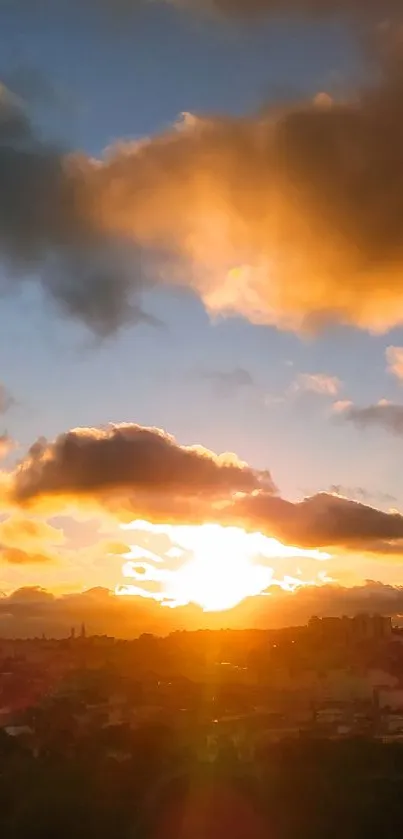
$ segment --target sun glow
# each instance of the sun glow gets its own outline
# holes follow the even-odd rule
[[[305,557],[318,560],[329,559],[330,555],[320,551],[287,546],[258,532],[249,533],[238,527],[223,527],[217,524],[191,525],[155,525],[145,521],[137,520],[128,525],[122,525],[123,529],[137,532],[137,542],[124,557],[123,576],[136,582],[117,586],[114,592],[118,595],[133,595],[151,598],[171,608],[192,603],[201,606],[204,611],[218,611],[231,609],[244,599],[264,593],[272,585],[291,591],[302,585],[323,584],[323,574],[318,574],[317,580],[308,582],[289,576],[276,579],[269,560]]]

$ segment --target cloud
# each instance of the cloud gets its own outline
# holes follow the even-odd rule
[[[188,523],[215,522],[239,526],[275,537],[289,545],[392,555],[403,554],[403,515],[385,512],[363,503],[323,491],[296,503],[280,498],[269,472],[256,470],[232,454],[217,455],[201,446],[180,446],[173,437],[160,430],[131,424],[121,424],[99,429],[93,428],[74,429],[50,442],[37,440],[10,478],[8,492],[14,506],[48,513],[94,505],[112,513],[122,522],[138,518],[157,523]],[[0,526],[18,532],[22,525],[17,522],[13,529],[12,519]],[[52,529],[46,542],[59,532]]]
[[[235,522],[243,522],[244,526],[258,529],[288,544],[309,548],[313,547],[384,554],[403,553],[403,516],[398,513],[388,513],[362,503],[333,494],[322,492],[295,503],[263,492],[237,499],[221,512],[222,518]]]
[[[293,386],[294,392],[310,392],[327,396],[336,396],[338,393],[342,385],[341,381],[336,377],[323,374],[304,374],[300,373]]]
[[[352,407],[345,411],[343,415],[345,420],[353,423],[360,428],[365,428],[371,426],[378,426],[389,432],[399,436],[403,434],[403,406],[383,401],[382,402],[364,407]]]
[[[325,18],[342,16],[367,22],[373,18],[383,20],[391,16],[401,16],[401,0],[159,0],[158,2],[170,5],[178,9],[205,15],[215,15],[220,17],[244,21],[249,19],[254,20],[266,16],[278,18],[298,17],[305,18]],[[91,11],[111,12],[114,16],[124,15],[156,0],[79,0],[70,0],[69,6],[81,7],[87,5]],[[13,4],[21,8],[28,6],[39,10],[44,5],[38,0],[13,0]],[[63,0],[55,0],[54,5],[63,7]]]
[[[264,486],[269,493],[276,490],[268,471],[257,472],[230,453],[217,455],[200,446],[180,446],[173,437],[158,429],[142,427],[134,424],[121,424],[100,428],[78,428],[61,435],[52,443],[40,438],[31,448],[12,477],[12,494],[16,502],[23,504],[42,499],[48,500],[67,499],[78,500],[95,499],[108,505],[115,499],[119,509],[125,504],[138,515],[157,515],[161,507],[164,515],[186,515],[187,506],[191,501],[197,510],[210,509],[215,502],[230,498],[237,492],[251,492]]]
[[[337,400],[337,401],[333,403],[332,409],[334,413],[338,414],[342,414],[353,405],[352,401],[350,400]]]
[[[176,257],[166,270],[160,267],[160,280],[193,287],[212,313],[242,314],[254,322],[272,324],[284,329],[314,330],[336,321],[375,331],[387,330],[403,321],[401,269],[402,235],[396,220],[403,209],[403,158],[401,141],[403,121],[403,72],[397,60],[377,87],[342,103],[306,102],[292,108],[279,108],[257,118],[228,119],[186,117],[181,125],[156,138],[115,150],[88,174],[87,187],[99,220],[107,233],[133,238],[136,242],[170,251]]]
[[[353,21],[363,21],[366,25],[370,20],[382,21],[390,16],[400,18],[402,13],[400,0],[166,0],[164,1],[178,8],[205,15],[214,15],[224,19],[245,21],[250,20],[254,21],[269,16],[279,19],[296,18],[320,19],[344,17]],[[123,0],[125,7],[135,6],[138,0]]]
[[[348,588],[340,585],[325,585],[320,588],[308,587],[301,589],[289,598],[281,594],[281,616],[282,626],[291,623],[306,623],[313,614],[320,617],[329,616],[339,617],[343,615],[352,616],[362,613],[379,614],[399,619],[403,612],[403,587],[386,585],[376,581],[368,581],[361,585]]]
[[[15,565],[29,565],[36,564],[40,565],[55,562],[55,557],[45,551],[41,552],[33,552],[15,547],[7,547],[0,544],[0,562]]]
[[[177,6],[191,9],[210,10],[215,10],[224,15],[246,18],[269,14],[278,17],[298,16],[309,17],[320,17],[347,15],[367,19],[373,14],[377,16],[381,15],[382,21],[388,14],[401,13],[401,3],[397,0],[167,0]]]
[[[97,161],[82,155],[66,154],[36,137],[25,111],[3,90],[0,106],[0,247],[10,286],[37,275],[47,297],[67,314],[78,319],[103,336],[134,320],[148,320],[141,306],[141,291],[157,283],[194,289],[211,313],[244,316],[255,322],[297,331],[314,331],[337,321],[379,333],[403,322],[402,233],[398,220],[403,212],[403,69],[401,57],[390,50],[377,74],[380,83],[353,95],[349,101],[333,102],[328,97],[272,108],[251,118],[201,117],[189,115],[167,132],[138,142],[118,144]],[[344,9],[364,9],[364,3],[344,4]],[[294,3],[289,9],[310,8]]]
[[[0,383],[0,415],[4,415],[15,403],[15,399],[9,390],[4,384]]]
[[[330,493],[365,502],[376,500],[381,503],[393,503],[397,501],[397,498],[391,494],[378,491],[370,491],[362,487],[348,487],[338,484],[333,484],[329,490]]]
[[[9,436],[7,432],[2,433],[4,434],[0,434],[0,460],[5,459],[8,455],[16,446],[16,444],[12,437]]]
[[[26,518],[16,515],[9,517],[0,523],[0,543],[9,547],[32,546],[37,545],[42,542],[52,545],[62,545],[66,541],[62,530],[40,519]]]
[[[19,515],[13,515],[0,522],[0,562],[16,565],[35,564],[41,564],[55,562],[56,556],[50,549],[64,544],[65,540],[63,531],[42,520],[31,518],[25,518]]]
[[[17,603],[21,604],[32,603],[41,603],[55,600],[55,596],[50,592],[39,586],[25,586],[27,587],[22,587],[10,594],[6,599],[11,603]]]
[[[255,387],[255,383],[251,375],[246,369],[240,367],[236,367],[231,370],[225,371],[202,371],[200,374],[201,378],[211,382],[217,394],[225,396],[231,396],[243,390]]]
[[[393,346],[389,346],[386,350],[385,354],[387,362],[387,368],[389,372],[393,374],[399,379],[403,379],[403,347]]]
[[[145,632],[150,632],[166,635],[175,629],[230,628],[266,628],[305,624],[312,615],[325,616],[355,615],[363,612],[376,613],[398,617],[403,613],[403,587],[385,585],[371,580],[361,586],[349,588],[337,585],[313,586],[299,589],[291,594],[275,588],[269,590],[270,596],[250,598],[231,610],[223,613],[204,613],[196,606],[173,609],[162,609],[155,601],[138,598],[115,597],[108,589],[98,588],[79,594],[73,594],[57,597],[39,587],[19,589],[8,596],[0,597],[0,620],[3,637],[36,637],[44,632],[50,637],[66,637],[73,626],[79,627],[84,620],[89,634],[108,634],[123,638],[134,638]]]
[[[0,597],[0,621],[4,635],[31,637],[40,635],[44,632],[51,636],[58,637],[69,635],[72,626],[81,626],[82,621],[86,622],[89,632],[102,634],[107,632],[115,634],[119,637],[134,637],[148,631],[163,630],[164,625],[170,631],[175,624],[158,604],[152,604],[139,599],[133,604],[116,597],[107,589],[97,588],[78,594],[71,594],[57,597],[39,586],[22,588],[5,597]]]
[[[3,265],[3,283],[8,291],[35,273],[38,277],[45,295],[64,313],[85,323],[94,333],[104,336],[128,323],[143,321],[154,324],[154,319],[143,311],[137,294],[142,284],[142,257],[134,242],[124,242],[121,237],[105,238],[87,211],[82,194],[85,173],[91,166],[90,159],[71,156],[37,136],[22,103],[8,89],[0,85],[0,255]]]

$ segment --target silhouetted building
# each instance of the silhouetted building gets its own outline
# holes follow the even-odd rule
[[[340,617],[314,617],[309,621],[308,628],[319,639],[329,643],[333,642],[354,643],[366,641],[378,641],[386,639],[390,637],[392,633],[392,625],[391,618],[378,615],[359,614],[351,618],[346,616]]]

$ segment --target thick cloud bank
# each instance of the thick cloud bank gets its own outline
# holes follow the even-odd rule
[[[275,596],[249,599],[228,612],[204,614],[201,609],[192,606],[175,609],[162,609],[157,603],[139,598],[128,598],[116,597],[106,589],[98,588],[79,594],[74,594],[57,597],[39,587],[19,589],[9,596],[0,597],[0,614],[3,637],[31,637],[45,633],[49,636],[59,637],[68,636],[73,625],[79,626],[84,619],[90,634],[106,634],[130,638],[146,632],[166,634],[179,628],[183,629],[256,627],[260,629],[305,624],[313,614],[329,616],[353,615],[364,611],[399,617],[403,610],[403,588],[369,582],[361,586],[350,588],[334,585],[303,588],[291,595],[277,590]]]
[[[335,321],[378,332],[403,323],[403,66],[399,56],[388,62],[379,85],[341,103],[334,103],[324,94],[311,101],[248,118],[200,118],[186,115],[180,123],[162,135],[131,144],[118,145],[97,162],[82,155],[65,155],[40,140],[23,112],[6,91],[0,104],[0,248],[10,284],[36,272],[49,299],[100,334],[108,334],[129,321],[147,319],[141,307],[141,290],[156,283],[193,288],[211,312],[241,314],[253,321],[293,330],[313,330]]]
[[[8,487],[9,502],[17,506],[45,510],[50,513],[72,503],[79,507],[92,503],[114,513],[123,520],[146,518],[152,521],[193,523],[213,521],[224,524],[240,525],[250,530],[257,530],[291,545],[306,547],[329,547],[395,556],[403,554],[403,515],[384,511],[332,493],[320,493],[293,504],[278,495],[269,471],[256,470],[229,453],[218,455],[200,446],[187,447],[179,445],[174,438],[161,430],[130,424],[123,424],[100,428],[86,428],[74,429],[49,442],[41,438],[33,445],[14,473],[9,476]]]

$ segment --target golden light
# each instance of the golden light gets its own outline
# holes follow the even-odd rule
[[[238,527],[223,527],[217,524],[189,525],[155,525],[145,521],[137,520],[128,525],[122,525],[122,529],[134,531],[138,535],[137,544],[133,544],[129,553],[124,555],[123,576],[136,582],[117,586],[115,594],[148,597],[172,608],[192,603],[201,606],[204,611],[218,611],[231,609],[244,599],[264,593],[271,586],[277,586],[290,591],[301,585],[323,584],[323,574],[318,574],[317,580],[308,583],[293,577],[285,576],[281,579],[274,579],[274,569],[268,564],[268,560],[305,557],[318,560],[330,559],[330,555],[324,552],[287,546],[258,532],[249,533]],[[148,546],[139,546],[138,541],[144,541],[144,535]],[[165,545],[165,550],[161,550],[161,537]],[[158,550],[152,546],[159,540]]]

